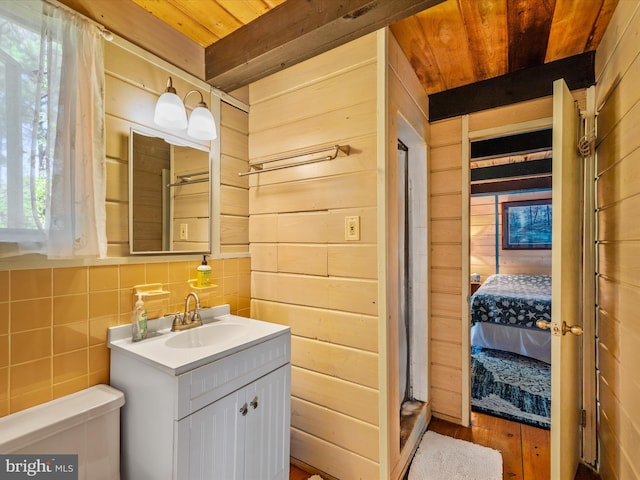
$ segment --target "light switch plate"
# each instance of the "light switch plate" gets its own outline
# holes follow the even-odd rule
[[[345,216],[345,241],[356,241],[360,240],[360,216]]]

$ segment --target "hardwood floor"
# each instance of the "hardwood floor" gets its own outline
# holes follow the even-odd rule
[[[289,480],[306,480],[312,475],[294,465],[290,465],[290,471]]]
[[[503,460],[503,480],[550,480],[549,468],[550,460],[550,431],[483,414],[472,412],[471,417],[471,427],[465,427],[434,418],[430,421],[429,430],[499,450],[502,454]],[[574,480],[599,480],[600,476],[581,464]]]
[[[549,480],[549,453],[550,431],[543,429],[529,426],[491,416],[473,412],[471,418],[472,426],[465,427],[435,418],[431,420],[428,428],[434,432],[486,446],[501,451],[503,459],[503,480]],[[599,480],[600,477],[585,466],[580,466],[575,480]],[[292,465],[290,471],[290,480],[306,480],[312,475],[297,467]]]
[[[471,418],[472,426],[464,427],[435,418],[431,420],[428,428],[432,431],[496,449],[502,453],[503,461],[503,478],[514,480],[542,480],[549,479],[549,451],[550,431],[486,415],[473,412]]]

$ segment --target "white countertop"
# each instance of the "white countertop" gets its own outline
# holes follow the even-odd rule
[[[289,334],[289,327],[230,314],[228,305],[200,310],[204,325],[180,332],[170,332],[171,319],[167,317],[148,321],[148,327],[149,337],[143,341],[131,342],[131,325],[123,325],[109,328],[108,345],[113,352],[118,352],[135,357],[172,375],[179,375],[272,338],[285,334]],[[173,348],[166,345],[167,340],[178,335],[188,334],[198,329],[206,329],[207,325],[220,322],[245,325],[240,334],[233,335],[226,341],[212,345],[208,345],[186,348]]]

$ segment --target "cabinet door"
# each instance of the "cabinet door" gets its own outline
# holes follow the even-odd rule
[[[241,389],[213,403],[178,422],[176,446],[177,454],[177,479],[202,480],[243,480],[245,476],[244,467],[245,417],[241,411],[245,403],[245,390]]]
[[[252,480],[289,480],[290,432],[290,365],[288,364],[253,382],[246,387],[246,400],[249,405],[249,411],[246,417],[246,432],[245,478]]]

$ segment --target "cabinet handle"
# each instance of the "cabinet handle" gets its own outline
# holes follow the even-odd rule
[[[248,412],[248,407],[246,403],[240,408],[239,412],[244,416],[246,416]]]
[[[258,397],[256,396],[250,403],[250,404],[253,409],[257,409],[258,405]]]

